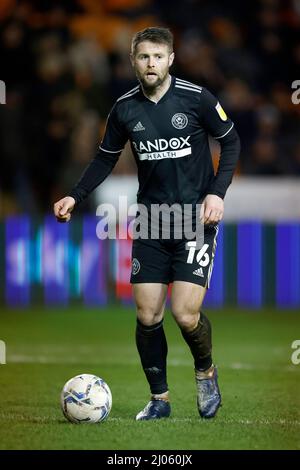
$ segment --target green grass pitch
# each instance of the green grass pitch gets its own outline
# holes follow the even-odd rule
[[[214,360],[219,368],[219,381],[224,403],[215,419],[207,421],[200,420],[197,411],[192,359],[189,351],[168,311],[165,320],[165,329],[169,345],[168,364],[168,376],[172,405],[171,419],[154,422],[135,422],[134,416],[148,401],[149,391],[140,366],[134,340],[135,320],[134,309],[117,306],[103,309],[90,309],[78,307],[62,309],[39,308],[15,312],[1,309],[0,316],[0,339],[6,342],[8,363],[0,366],[1,399],[0,412],[0,449],[136,449],[166,450],[213,449],[300,449],[300,365],[293,365],[291,361],[293,340],[300,339],[300,315],[295,312],[247,311],[205,311],[213,323]],[[93,373],[104,378],[112,389],[113,407],[107,421],[95,425],[67,423],[60,409],[60,392],[66,380],[80,373]]]

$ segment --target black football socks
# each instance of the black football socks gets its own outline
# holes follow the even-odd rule
[[[212,366],[212,341],[211,326],[210,322],[206,316],[201,312],[199,321],[195,329],[189,332],[187,332],[182,329],[181,330],[182,335],[188,345],[190,349],[194,359],[195,369],[199,371],[205,371]]]
[[[150,387],[151,392],[154,396],[168,391],[166,371],[167,343],[163,327],[163,320],[151,326],[144,326],[137,318],[136,335],[136,343],[143,369]]]

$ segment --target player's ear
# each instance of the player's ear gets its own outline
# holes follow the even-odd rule
[[[175,56],[174,52],[172,52],[169,57],[169,66],[170,68],[173,63]]]
[[[132,66],[134,66],[134,56],[131,52],[130,54],[130,61]]]

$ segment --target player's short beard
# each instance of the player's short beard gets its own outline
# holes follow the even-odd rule
[[[167,78],[169,73],[169,68],[162,77],[158,77],[157,75],[157,80],[152,84],[147,83],[142,77],[138,75],[138,78],[145,92],[153,92],[164,83]]]

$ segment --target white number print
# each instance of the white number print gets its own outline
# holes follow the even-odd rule
[[[209,244],[204,244],[197,254],[196,259],[200,266],[205,267],[209,264],[210,258],[208,253],[206,253],[207,249],[209,248]],[[196,242],[187,242],[187,246],[189,250],[188,254],[187,261],[188,264],[192,264],[194,261],[195,254],[196,250]]]

